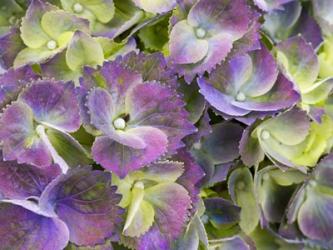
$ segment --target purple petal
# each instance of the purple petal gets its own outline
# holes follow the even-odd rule
[[[111,237],[115,232],[116,225],[121,222],[121,217],[122,211],[117,205],[120,200],[120,196],[115,193],[115,188],[111,186],[111,175],[105,172],[89,170],[90,168],[85,167],[72,169],[65,175],[60,176],[49,185],[42,195],[40,202],[42,208],[47,209],[53,209],[60,219],[65,222],[69,229],[70,241],[79,245],[93,245],[103,243],[105,239]]]
[[[36,134],[33,122],[33,111],[25,103],[17,102],[7,108],[2,115],[1,119],[0,136],[3,141],[3,156],[4,160],[16,160],[20,163],[26,163],[41,167],[46,167],[50,166],[52,162],[52,158],[46,146]]]
[[[106,136],[97,137],[93,145],[92,150],[93,158],[105,168],[114,172],[121,177],[125,177],[130,172],[156,160],[166,152],[167,142],[167,138],[165,134],[158,129],[150,127],[138,127],[136,130],[136,135],[142,139],[146,146],[141,149],[133,148],[119,143]]]
[[[113,62],[109,62],[105,63],[101,69],[101,74],[104,78],[106,82],[106,85],[109,91],[109,92],[113,93],[115,92],[117,97],[119,98],[123,98],[129,89],[143,82],[142,76],[140,74],[130,70],[123,66],[117,61]]]
[[[29,105],[33,111],[35,119],[40,122],[43,122],[51,125],[59,129],[68,132],[74,132],[80,127],[81,123],[79,113],[79,104],[74,92],[74,87],[71,83],[66,84],[61,82],[46,80],[42,80],[37,82],[23,91],[20,96],[20,99]]]
[[[16,205],[4,203],[0,203],[0,219],[2,224],[0,230],[1,248],[6,249],[23,249],[46,250],[44,249],[60,250],[64,249],[68,243],[69,239],[69,233],[66,224],[62,221],[56,218],[49,218],[34,213],[22,207]]]
[[[240,207],[233,205],[233,203],[228,200],[226,200],[222,198],[208,198],[204,200],[204,203],[206,208],[206,212],[205,212],[211,221],[213,221],[215,225],[225,225],[238,222],[240,218]]]
[[[4,68],[9,68],[12,66],[15,59],[18,53],[25,47],[20,37],[20,32],[18,28],[17,27],[13,27],[7,33],[2,35],[0,38],[0,56],[1,60],[0,64],[4,66]]]
[[[88,93],[86,107],[87,105],[90,115],[90,120],[91,124],[104,133],[107,134],[111,131],[113,126],[112,124],[113,118],[113,114],[114,110],[112,96],[106,90],[99,88],[95,88],[89,94]]]
[[[314,174],[316,181],[317,181],[322,184],[331,187],[333,187],[333,154],[329,154],[329,155],[322,159],[315,169]]]
[[[242,109],[232,105],[231,102],[234,98],[226,95],[224,94],[214,87],[213,88],[214,84],[209,83],[209,80],[205,80],[204,78],[200,78],[199,77],[198,82],[200,88],[200,92],[210,104],[218,110],[229,115],[236,116],[243,116],[249,113],[250,111]]]
[[[333,216],[331,212],[333,208],[333,197],[327,193],[321,192],[315,188],[312,188],[307,191],[306,200],[300,208],[298,215],[298,224],[301,230],[305,235],[311,239],[316,240],[331,240],[333,236]]]
[[[217,124],[212,126],[213,132],[206,137],[202,139],[202,145],[201,147],[203,151],[205,151],[208,156],[213,162],[215,164],[220,164],[230,162],[234,160],[239,157],[239,152],[238,145],[243,133],[243,128],[239,125],[235,123],[229,122],[225,122]]]
[[[185,150],[183,149],[178,151],[176,157],[175,155],[175,159],[180,161],[184,163],[184,173],[178,178],[177,183],[181,184],[188,191],[192,201],[192,205],[196,205],[199,199],[199,193],[200,191],[199,182],[204,176],[205,175],[201,167],[197,164],[192,156]]]
[[[242,161],[245,165],[249,167],[254,166],[259,166],[259,163],[263,160],[265,156],[264,152],[261,148],[258,139],[251,136],[252,131],[252,127],[249,127],[244,130],[241,140],[240,139],[239,149]]]
[[[147,250],[166,249],[170,249],[170,241],[168,237],[163,233],[161,232],[157,226],[154,226],[150,228],[150,230],[141,237],[138,240],[136,249],[141,250]]]
[[[19,164],[14,161],[9,161],[7,162],[0,162],[0,192],[2,196],[8,199],[24,199],[33,196],[39,197],[45,188],[55,177],[61,173],[60,168],[56,165],[52,165],[48,167],[41,169],[35,167],[30,165],[24,164]]]
[[[195,128],[188,119],[189,114],[185,110],[183,102],[175,91],[160,84],[153,82],[138,85],[131,90],[126,97],[126,105],[130,118],[128,125],[131,126],[150,126],[158,129],[162,131],[167,135],[168,143],[168,151],[174,151],[184,145],[181,141],[184,137],[194,132]]]
[[[23,88],[27,85],[29,81],[34,80],[36,80],[38,77],[29,66],[14,70],[16,69],[10,69],[0,76],[0,108],[5,108],[3,107],[16,99],[17,99],[18,95]]]
[[[261,46],[263,47],[259,50],[249,53],[251,58],[253,67],[251,76],[241,88],[240,90],[247,96],[256,97],[260,96],[268,92],[273,87],[278,75],[278,71],[277,66],[273,57],[265,46]],[[230,62],[231,67],[237,66]]]

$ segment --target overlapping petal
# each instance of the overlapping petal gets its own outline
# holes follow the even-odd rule
[[[202,75],[206,71],[210,72],[216,65],[223,61],[231,50],[234,42],[246,34],[250,26],[250,11],[244,1],[240,0],[227,2],[218,0],[210,1],[200,0],[190,10],[186,20],[182,20],[175,24],[171,30],[169,47],[170,51],[170,55],[169,59],[174,66],[176,71],[181,75],[185,76],[186,81],[190,83],[196,74]],[[237,14],[240,18],[231,18]],[[181,51],[184,53],[179,53]]]
[[[201,78],[198,80],[200,91],[209,103],[219,111],[230,116],[243,116],[248,114],[252,111],[266,112],[269,111],[276,111],[293,106],[299,100],[299,94],[293,89],[293,84],[282,75],[278,75],[277,66],[272,56],[266,48],[261,49],[241,56],[236,56],[226,63],[217,68],[211,73],[209,78]]]

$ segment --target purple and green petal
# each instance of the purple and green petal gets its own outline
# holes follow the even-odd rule
[[[175,183],[162,183],[145,189],[145,200],[151,203],[155,210],[155,220],[161,232],[170,238],[174,238],[179,236],[183,229],[184,225],[188,218],[188,211],[191,206],[191,200],[188,193],[186,189],[180,185]]]
[[[19,100],[23,101],[30,107],[37,122],[52,126],[62,131],[71,132],[75,132],[80,127],[81,123],[79,112],[79,106],[78,101],[74,92],[74,87],[72,84],[49,80],[41,80],[26,88],[20,95]]]
[[[319,64],[318,59],[314,50],[312,46],[305,41],[303,37],[297,36],[289,39],[278,44],[277,49],[277,58],[279,62],[284,70],[287,76],[291,78],[295,82],[302,93],[308,91],[306,90],[311,89],[318,76],[319,72]]]
[[[65,248],[69,240],[69,232],[65,223],[57,218],[51,218],[40,215],[26,209],[20,206],[8,203],[0,203],[0,217],[2,224],[0,231],[1,247],[4,249],[29,249],[42,250],[46,249],[61,250]]]
[[[105,239],[111,237],[115,233],[116,225],[121,222],[121,217],[122,211],[117,205],[120,200],[120,196],[115,193],[115,187],[111,186],[111,175],[105,172],[92,170],[88,167],[78,167],[69,171],[66,175],[61,175],[50,184],[43,193],[40,200],[40,206],[47,211],[50,210],[55,212],[61,220],[65,222],[69,229],[70,241],[78,245],[93,245],[103,243]]]
[[[186,20],[184,20],[177,23],[173,28],[170,34],[170,60],[175,64],[194,64],[199,62],[204,59],[207,55],[209,50],[209,43],[207,40],[196,37],[195,30]]]
[[[28,105],[21,102],[16,102],[6,108],[1,118],[1,123],[0,136],[3,143],[3,160],[16,160],[20,163],[26,163],[41,167],[48,167],[52,162],[52,158],[44,142],[40,139],[35,130],[33,120],[33,110]]]

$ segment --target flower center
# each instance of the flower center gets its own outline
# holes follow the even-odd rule
[[[197,28],[196,31],[196,36],[199,38],[204,38],[206,35],[206,31],[202,28]]]
[[[73,9],[75,13],[81,13],[82,12],[84,8],[83,7],[80,3],[76,3],[73,5]]]
[[[266,140],[270,138],[270,132],[266,130],[263,130],[261,133],[261,138],[264,140]]]
[[[236,100],[241,102],[245,101],[246,97],[244,93],[243,92],[239,92],[236,97]]]
[[[113,124],[114,128],[118,130],[118,129],[121,130],[125,129],[126,125],[126,121],[122,118],[116,118],[118,119],[114,120]]]
[[[47,48],[50,50],[54,50],[57,46],[57,45],[56,41],[52,40],[50,40],[47,44]]]

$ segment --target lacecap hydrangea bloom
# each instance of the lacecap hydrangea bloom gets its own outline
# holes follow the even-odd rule
[[[331,0],[29,0],[0,0],[0,249],[13,250],[260,250],[286,249],[295,250],[333,249],[332,189],[333,185],[333,4]]]

